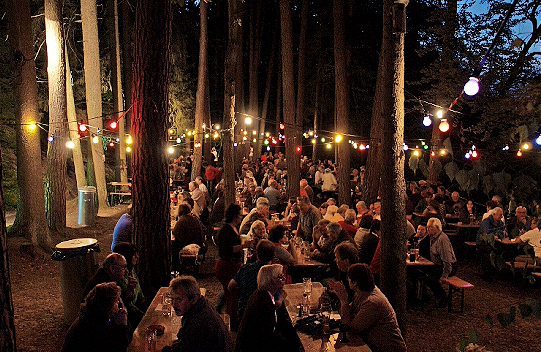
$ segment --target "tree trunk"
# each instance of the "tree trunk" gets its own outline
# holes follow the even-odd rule
[[[204,123],[209,127],[211,125],[204,122],[210,121],[210,106],[208,69],[207,65],[208,59],[207,51],[208,47],[208,33],[207,29],[208,7],[209,6],[206,0],[200,1],[200,42],[199,55],[198,84],[196,96],[195,126],[194,147],[194,159],[192,165],[192,172],[191,179],[194,180],[196,176],[200,176],[202,161],[204,136],[205,132],[203,128]]]
[[[237,56],[235,60],[236,69],[235,70],[235,108],[237,124],[235,126],[235,140],[238,144],[238,147],[234,148],[235,172],[240,173],[243,157],[248,156],[244,147],[243,135],[241,130],[246,130],[245,116],[244,83],[244,22],[244,1],[242,1],[237,3],[237,10],[236,19],[239,23],[238,34],[238,48],[236,52]]]
[[[67,154],[66,143],[68,139],[66,84],[65,49],[62,22],[61,4],[59,0],[45,0],[45,18],[47,53],[47,62],[49,101],[49,135],[53,139],[49,142],[47,156],[47,167],[45,187],[46,212],[49,229],[57,233],[63,232],[66,226],[66,193],[67,175],[66,168]]]
[[[306,86],[305,82],[306,70],[307,34],[308,26],[308,12],[309,0],[303,0],[301,12],[301,26],[300,30],[298,62],[297,83],[296,119],[296,125],[297,129],[296,132],[298,141],[302,148],[303,140],[302,136],[303,124],[306,112],[306,103],[305,98]]]
[[[238,20],[239,13],[238,10],[239,0],[229,0],[228,3],[228,43],[224,65],[224,105],[223,128],[223,145],[224,177],[225,181],[224,193],[226,206],[235,202],[235,171],[233,147],[234,130],[236,122],[235,118],[236,104],[235,88],[236,84],[236,62],[239,56],[238,52],[240,49],[240,24]]]
[[[8,255],[8,248],[6,222],[4,204],[2,155],[0,147],[0,259],[1,263],[0,284],[0,301],[2,306],[0,313],[0,350],[7,352],[16,352],[16,337],[14,319],[14,309],[11,290],[10,273],[10,267]],[[16,4],[23,10],[28,10],[29,16],[29,6],[20,3]],[[22,17],[17,17],[17,21],[24,22]],[[12,17],[15,13],[11,12]],[[28,1],[22,1],[24,4]],[[30,21],[30,15],[27,20]]]
[[[73,142],[74,146],[72,150],[72,155],[75,171],[77,186],[78,188],[86,186],[86,179],[81,147],[81,140],[78,131],[78,127],[76,111],[73,92],[71,72],[69,62],[69,56],[67,50],[67,46],[65,46],[66,77],[66,88],[67,110],[69,133],[70,138]]]
[[[97,15],[96,0],[81,0],[81,14],[83,38],[84,65],[86,96],[86,105],[89,125],[93,126],[92,130],[100,139],[98,143],[93,142],[89,143],[91,147],[93,166],[98,197],[99,210],[103,210],[108,207],[105,171],[105,157],[102,142],[102,136],[96,129],[103,130],[101,90],[101,82],[99,48],[99,42],[97,22]]]
[[[132,92],[133,70],[133,26],[132,26],[133,11],[128,1],[121,1],[120,6],[122,26],[121,55],[122,53],[122,72],[124,89],[124,93],[126,113],[124,117],[125,119],[126,131],[130,131],[132,111],[131,109],[132,105]],[[127,167],[127,174],[131,176],[131,165],[128,156],[126,161]]]
[[[261,2],[256,0],[249,1],[250,11],[250,38],[249,42],[250,46],[249,73],[249,114],[254,117],[252,123],[254,124],[253,129],[257,133],[249,136],[251,141],[255,136],[256,142],[252,144],[254,148],[254,161],[261,153],[261,132],[264,132],[264,123],[262,128],[261,119],[259,113],[259,82],[258,78],[261,47],[261,28],[262,24],[260,23],[261,11]]]
[[[43,181],[43,171],[41,166],[40,129],[31,125],[39,122],[40,116],[38,106],[38,99],[33,44],[30,4],[29,0],[7,0],[9,25],[9,35],[13,66],[13,82],[17,104],[17,121],[18,125],[16,129],[17,157],[17,180],[19,191],[18,207],[15,222],[11,229],[13,234],[23,234],[35,246],[48,250],[52,242],[49,234],[46,220]]]
[[[274,73],[274,69],[276,53],[275,54],[277,43],[277,36],[275,35],[271,49],[271,53],[267,70],[267,74],[263,105],[262,110],[261,118],[259,122],[259,129],[260,133],[265,133],[265,136],[259,136],[262,138],[259,140],[264,140],[268,138],[265,130],[268,113],[269,103],[272,84],[272,78]],[[256,156],[262,155],[262,148],[260,144],[260,148],[255,150],[260,154]]]
[[[300,156],[296,150],[297,146],[302,145],[302,141],[298,140],[298,137],[295,114],[295,96],[293,54],[291,7],[290,0],[280,0],[281,35],[282,41],[282,75],[283,97],[283,110],[285,126],[286,126],[285,132],[286,138],[285,145],[286,149],[285,151],[287,166],[287,196],[290,197],[298,196],[300,191],[300,164],[299,160]]]
[[[347,65],[346,41],[344,7],[345,3],[344,0],[334,0],[334,9],[333,13],[334,23],[334,49],[335,71],[335,107],[337,122],[337,133],[341,134],[343,138],[336,147],[338,151],[338,156],[337,161],[338,167],[338,198],[339,204],[346,204],[351,205],[351,201],[350,182],[349,178],[350,174],[350,158],[351,146],[346,140],[346,135],[349,134],[348,128],[349,110],[349,103]]]
[[[110,54],[111,78],[111,82],[113,98],[113,107],[118,123],[118,128],[119,144],[115,151],[116,163],[115,175],[117,180],[121,182],[128,182],[127,173],[126,153],[125,120],[123,95],[122,86],[121,65],[120,46],[119,24],[118,7],[118,0],[110,0],[110,5],[112,8],[112,14],[108,15],[110,31],[109,40],[109,47],[113,49]]]
[[[390,97],[385,95],[388,91],[386,85],[391,85],[391,79],[389,73],[392,64],[390,61],[390,53],[393,49],[392,38],[392,1],[388,0],[384,0],[383,5],[383,30],[381,52],[379,60],[378,70],[372,115],[369,148],[368,152],[366,170],[365,180],[362,186],[362,199],[369,204],[374,203],[377,199],[380,187],[381,167],[381,146],[383,130],[384,112],[384,105],[388,104]]]
[[[133,110],[132,133],[134,141],[132,160],[133,180],[132,185],[134,224],[133,230],[135,242],[139,249],[140,259],[138,272],[143,293],[147,297],[153,297],[160,287],[168,285],[170,280],[170,229],[168,175],[168,165],[165,153],[166,148],[169,100],[169,78],[172,10],[170,0],[155,2],[151,0],[141,0],[137,2],[135,34],[135,56],[133,91]]]
[[[398,322],[403,333],[405,333],[406,316],[406,265],[404,257],[407,250],[406,243],[406,222],[405,201],[406,191],[404,175],[404,169],[405,155],[403,150],[404,124],[404,43],[406,28],[406,4],[395,2],[393,6],[393,40],[394,50],[388,53],[392,59],[393,65],[391,71],[392,86],[388,86],[392,97],[384,107],[385,118],[382,145],[382,192],[381,277],[381,288],[396,312]]]

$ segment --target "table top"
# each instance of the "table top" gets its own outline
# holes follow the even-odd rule
[[[418,260],[414,262],[411,262],[409,259],[409,255],[406,260],[407,267],[408,266],[430,266],[435,265],[433,262],[421,256],[419,256]]]
[[[365,344],[359,336],[348,332],[347,336],[350,341],[346,344],[339,342],[338,337],[339,333],[337,332],[328,336],[327,349],[324,351],[333,352],[331,351],[350,352],[365,352],[370,351],[369,347]],[[298,314],[298,303],[302,301],[304,290],[304,283],[284,285],[284,289],[287,294],[287,298],[285,302],[287,310],[293,322],[295,322],[299,319]],[[306,352],[312,352],[323,351],[322,347],[325,343],[324,336],[319,334],[314,336],[301,332],[297,332]],[[318,282],[312,282],[311,303],[312,309],[316,308],[320,297],[323,291],[323,285]],[[338,319],[341,317],[335,312],[333,319]]]
[[[457,222],[459,223],[448,223],[449,226],[454,226],[460,228],[479,228],[480,226],[480,224],[479,223],[471,224],[465,224],[461,222]]]
[[[496,236],[495,240],[503,244],[510,245],[516,245],[518,244],[515,239],[511,239],[507,237],[501,239],[497,237]]]
[[[164,293],[169,291],[169,287],[161,287],[153,299],[141,321],[134,332],[132,341],[129,346],[127,351],[132,352],[146,352],[147,350],[146,330],[149,325],[164,325],[164,334],[156,337],[156,351],[161,351],[164,346],[171,345],[173,341],[177,339],[176,336],[181,326],[181,317],[175,315],[174,311],[172,311],[172,316],[164,316],[161,310],[162,296]],[[206,288],[200,288],[201,295],[205,296],[206,292]]]
[[[132,183],[130,182],[120,182],[112,181],[114,182],[109,182],[108,185],[117,186],[130,186],[131,188]]]
[[[296,247],[297,255],[297,263],[292,266],[296,267],[317,266],[326,266],[330,264],[328,264],[317,261],[313,259],[305,259],[304,255],[301,252],[301,251],[300,247]]]

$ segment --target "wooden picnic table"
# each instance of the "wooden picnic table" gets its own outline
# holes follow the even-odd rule
[[[114,196],[119,196],[121,203],[123,200],[124,196],[130,196],[131,198],[131,189],[132,183],[130,182],[120,182],[112,181],[114,182],[109,182],[108,185],[113,187],[112,191],[108,192],[109,202],[112,207],[113,203]]]
[[[409,266],[431,266],[436,265],[431,261],[421,256],[419,256],[417,261],[413,262],[410,261],[409,255],[408,254],[406,261],[406,265]]]
[[[181,326],[181,317],[175,315],[174,311],[171,306],[171,316],[164,315],[162,311],[162,298],[163,294],[169,291],[169,287],[161,287],[155,296],[142,319],[134,332],[132,341],[128,347],[128,352],[147,352],[148,350],[146,329],[151,325],[164,325],[164,334],[162,335],[156,336],[156,352],[161,351],[163,347],[170,345],[177,339],[176,336]],[[206,292],[206,288],[200,288],[201,295],[205,296]]]
[[[305,351],[312,352],[322,351],[322,346],[325,346],[326,338],[328,338],[325,351],[330,352],[336,351],[345,352],[367,352],[371,350],[358,335],[349,332],[347,336],[350,341],[346,343],[339,342],[339,331],[332,331],[331,336],[324,336],[321,334],[312,335],[298,331],[298,334]],[[285,302],[288,313],[293,323],[301,318],[297,316],[299,310],[298,305],[302,301],[304,290],[304,284],[294,284],[284,285],[284,291],[288,294]],[[311,303],[312,311],[317,310],[318,302],[323,290],[323,285],[318,282],[312,282]],[[331,313],[331,319],[340,319],[340,315],[336,312]]]

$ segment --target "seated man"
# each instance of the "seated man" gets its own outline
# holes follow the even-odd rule
[[[491,253],[495,251],[495,238],[502,239],[506,236],[505,227],[503,220],[503,210],[499,207],[495,207],[487,217],[483,219],[477,237],[477,248],[480,254],[481,260],[481,267],[483,272],[482,276],[484,280],[491,281],[495,269],[490,258],[491,257]],[[497,249],[498,254],[501,254],[501,249]]]
[[[532,229],[528,231],[516,238],[516,242],[522,245],[528,244],[532,246],[534,250],[535,256],[539,260],[541,257],[541,229],[540,231],[541,223],[541,219],[538,221],[536,227],[532,226]]]
[[[355,291],[354,300],[349,300],[345,286],[340,281],[330,281],[329,284],[340,300],[341,304],[340,311],[342,322],[350,326],[352,333],[359,334],[372,351],[382,351],[405,352],[407,348],[398,325],[395,312],[385,296],[374,283],[374,279],[369,269],[368,265],[358,263],[349,267],[348,272],[348,276],[351,287]]]
[[[518,206],[515,211],[515,216],[510,219],[506,225],[507,233],[510,239],[516,238],[530,229],[531,225],[531,218],[527,215],[527,211],[526,207],[522,206]]]
[[[438,302],[438,307],[443,307],[447,306],[446,293],[441,284],[447,277],[455,275],[457,270],[456,259],[451,243],[447,235],[442,231],[441,222],[438,218],[430,218],[427,223],[427,232],[430,237],[430,259],[435,265],[433,269],[428,274],[427,283]]]
[[[327,226],[327,231],[329,238],[329,240],[325,247],[320,247],[320,249],[314,249],[310,255],[314,259],[320,262],[324,263],[333,264],[335,260],[334,251],[335,247],[339,244],[346,241],[350,242],[355,246],[354,240],[343,230],[339,223],[335,222],[330,222]]]
[[[172,280],[169,287],[171,293],[172,303],[176,316],[182,316],[182,326],[177,334],[178,340],[173,342],[172,346],[167,346],[162,349],[163,352],[233,352],[234,349],[230,334],[224,322],[215,309],[204,296],[201,296],[199,286],[195,278],[188,276],[182,276]]]
[[[257,220],[260,220],[264,222],[266,227],[268,226],[267,217],[268,219],[269,209],[270,205],[268,199],[264,197],[259,197],[256,203],[256,207],[247,215],[245,217],[242,221],[239,231],[240,234],[243,235],[247,234],[249,231],[253,222]]]
[[[318,223],[322,216],[318,209],[312,205],[308,197],[304,196],[297,197],[297,203],[300,209],[299,220],[297,231],[297,236],[303,238],[303,240],[311,242],[312,240],[312,232],[314,228]]]
[[[343,242],[336,246],[334,251],[335,257],[335,261],[337,265],[338,269],[338,273],[335,277],[334,280],[342,282],[345,287],[348,294],[348,299],[352,301],[355,292],[350,287],[347,275],[347,272],[350,266],[359,262],[359,254],[357,248],[352,243],[348,242]]]
[[[354,210],[353,209],[349,209],[345,211],[344,221],[339,221],[339,223],[346,232],[353,238],[354,238],[358,229],[354,224],[356,218],[356,214]]]
[[[121,216],[114,228],[113,238],[111,248],[112,251],[117,242],[132,242],[133,215],[132,208],[132,203],[127,208],[127,212]]]
[[[451,193],[451,198],[445,202],[446,214],[458,214],[460,210],[464,207],[464,203],[461,201],[460,197],[459,192],[456,191]]]
[[[172,232],[174,239],[172,243],[172,269],[178,271],[180,267],[179,254],[184,247],[191,244],[197,244],[201,249],[205,248],[205,243],[203,229],[203,225],[197,217],[191,213],[191,207],[187,204],[183,203],[178,205],[178,219]]]
[[[270,264],[274,258],[275,246],[271,241],[264,239],[258,243],[256,249],[257,261],[243,265],[236,274],[234,278],[229,283],[228,288],[230,291],[236,288],[239,288],[238,303],[238,314],[239,320],[241,319],[247,302],[251,295],[257,288],[257,275],[261,266]]]

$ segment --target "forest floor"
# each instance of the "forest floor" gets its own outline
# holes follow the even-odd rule
[[[531,286],[507,277],[490,282],[481,281],[478,265],[473,254],[469,256],[459,256],[459,276],[476,286],[466,290],[464,313],[448,313],[446,309],[436,308],[433,300],[425,305],[423,310],[407,310],[407,326],[405,336],[409,352],[422,352],[455,351],[460,341],[466,338],[468,329],[477,329],[480,336],[478,343],[493,351],[541,351],[540,320],[532,316],[523,318],[517,309],[516,320],[506,328],[502,327],[495,316],[499,313],[508,313],[512,307],[516,307],[529,299],[540,299],[541,288],[539,284]],[[50,256],[40,256],[33,258],[18,249],[26,241],[22,238],[12,237],[8,239],[8,252],[11,269],[12,294],[14,303],[17,347],[18,352],[59,352],[69,324],[64,321],[63,316],[59,263],[51,260]],[[86,237],[97,238],[102,251],[97,254],[100,264],[110,252],[113,229],[118,219],[126,209],[127,204],[120,204],[97,217],[95,224],[91,226],[77,226],[77,204],[72,202],[68,209],[68,239]],[[206,259],[201,268],[197,278],[201,286],[207,288],[207,297],[212,303],[216,302],[221,286],[214,275],[214,265],[217,254],[216,248],[211,243]],[[494,324],[492,326],[486,316],[491,316]]]

